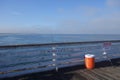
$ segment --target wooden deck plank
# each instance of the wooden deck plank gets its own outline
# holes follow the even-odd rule
[[[108,73],[115,76],[116,78],[117,76],[120,80],[120,71],[116,69],[112,70],[114,69],[110,69],[106,68],[106,69],[106,73]],[[105,69],[101,68],[101,69],[105,70]],[[113,73],[114,72],[116,73]]]
[[[108,65],[106,65],[106,62],[101,62],[103,63],[97,63],[99,64],[98,67],[94,68],[96,69],[90,70],[85,69],[85,68],[83,65],[81,69],[80,67],[82,66],[73,67],[69,68],[64,68],[59,70],[59,72],[51,71],[48,73],[40,73],[28,75],[18,77],[10,78],[2,79],[5,80],[120,80],[120,64],[114,64],[114,66]],[[120,62],[120,59],[117,60]]]

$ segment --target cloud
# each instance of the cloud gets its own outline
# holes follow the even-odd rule
[[[53,28],[52,28],[49,26],[38,25],[28,26],[18,26],[12,25],[14,26],[10,26],[8,27],[7,25],[5,26],[0,27],[0,33],[34,33],[47,34],[51,34],[53,32]]]
[[[70,21],[70,19],[63,21],[58,24],[59,27],[56,33],[69,34],[120,34],[120,14],[117,14],[109,13],[109,15],[107,14],[105,15],[104,13],[104,15],[93,18],[89,19],[91,20],[85,21],[81,21],[77,19],[76,20],[74,19],[75,20],[71,19]]]
[[[62,8],[58,8],[58,13],[64,13],[64,9]]]
[[[21,27],[20,26],[18,27],[15,26],[10,28],[9,26],[9,29],[4,27],[0,29],[0,32],[19,33],[34,33],[49,34],[53,34],[51,33],[58,34],[120,34],[120,9],[117,8],[120,6],[120,0],[105,0],[107,1],[106,4],[107,7],[101,7],[101,8],[93,6],[77,6],[71,9],[66,10],[62,8],[58,8],[58,13],[63,13],[64,16],[65,17],[57,21],[57,17],[54,21],[53,17],[46,17],[45,22],[47,25],[46,24],[40,25],[32,25]],[[12,14],[16,16],[22,15],[23,14],[17,11],[13,11]],[[55,25],[50,25],[53,23],[55,23]],[[67,13],[68,13],[66,18],[66,14]],[[77,15],[77,19],[76,17]]]
[[[74,35],[77,31],[78,33],[78,29],[80,25],[80,22],[78,20],[74,20],[72,19],[70,20],[64,20],[59,23],[58,24],[56,30],[54,30],[54,33],[56,33],[60,34],[58,33],[63,34],[70,34],[74,33]]]
[[[19,16],[23,14],[22,13],[15,11],[11,12],[11,14],[15,16]]]
[[[86,21],[82,21],[79,19],[68,19],[59,21],[55,27],[48,25],[40,25],[26,26],[20,27],[22,26],[12,26],[8,28],[8,27],[3,26],[0,30],[1,34],[2,32],[5,33],[33,33],[48,34],[120,34],[120,14],[114,14],[114,15],[113,17],[113,13],[109,13],[109,15],[107,14],[105,15],[104,13],[104,15],[93,18],[89,19],[91,20]]]
[[[8,28],[8,27],[3,26],[0,30],[1,33],[33,33],[48,34],[120,34],[120,17],[115,16],[117,17],[110,16],[112,17],[106,17],[102,16],[100,17],[99,17],[92,19],[88,21],[82,22],[80,20],[76,19],[72,19],[64,20],[60,22],[56,25],[56,27],[51,26],[47,25],[49,26],[40,25],[26,26],[22,27],[14,26],[14,27],[12,26]]]
[[[118,7],[119,6],[120,8],[120,0],[107,0],[107,2],[106,2],[108,6],[113,7]]]
[[[30,27],[28,26],[29,27],[31,32],[34,33],[49,34],[52,34],[54,30],[55,29],[51,26],[41,25],[34,25]]]
[[[69,8],[71,9],[59,8],[57,10],[60,15],[61,13],[65,15],[66,13],[67,15],[65,16],[69,15],[73,15],[76,14],[74,15],[87,16],[92,16],[97,14],[98,12],[99,14],[100,8],[93,6],[83,5],[85,6],[81,5],[79,6]]]
[[[100,17],[102,18],[97,18],[91,21],[89,24],[92,28],[88,30],[90,31],[88,32],[93,31],[95,33],[108,34],[120,34],[119,29],[120,31],[120,25],[119,27],[120,23],[120,19],[118,18],[110,17],[112,18],[108,18]]]
[[[78,13],[84,16],[92,16],[97,14],[100,10],[100,8],[93,6],[83,5],[85,6],[79,6],[75,8],[74,12],[77,13]]]

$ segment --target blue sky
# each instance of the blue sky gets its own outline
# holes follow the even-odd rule
[[[120,0],[0,0],[0,33],[31,33],[50,34],[94,34],[120,34]]]

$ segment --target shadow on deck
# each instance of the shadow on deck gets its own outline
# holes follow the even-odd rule
[[[112,59],[113,65],[113,66],[111,65],[109,61],[104,61],[96,63],[96,68],[92,70],[86,70],[84,66],[85,65],[82,65],[71,67],[59,69],[59,72],[54,71],[50,71],[38,73],[35,73],[22,76],[17,76],[17,77],[2,79],[5,80],[120,80],[120,58],[118,59]]]

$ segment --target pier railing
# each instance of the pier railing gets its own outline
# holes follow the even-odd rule
[[[39,44],[32,44],[16,45],[12,45],[0,46],[0,78],[11,77],[16,76],[33,73],[37,72],[41,72],[50,70],[54,70],[58,71],[59,69],[60,68],[73,66],[77,65],[84,64],[84,55],[87,54],[94,54],[95,56],[96,62],[100,61],[107,60],[105,56],[101,53],[106,52],[108,57],[111,59],[116,58],[120,58],[120,40],[112,40],[110,41],[99,41],[81,42],[77,42],[59,43]]]

